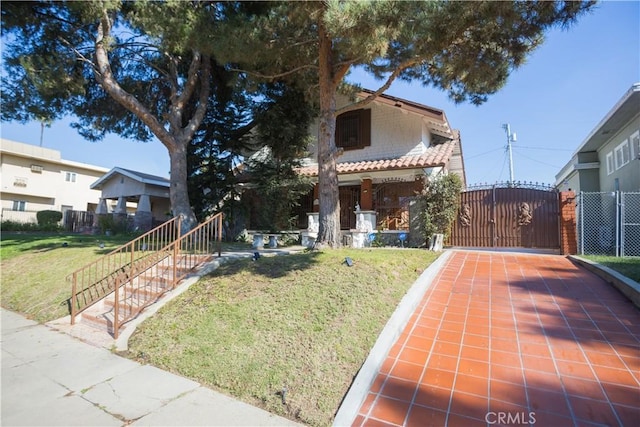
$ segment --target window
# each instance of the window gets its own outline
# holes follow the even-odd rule
[[[614,168],[613,153],[611,152],[606,155],[607,173],[608,176],[614,172]]]
[[[65,181],[68,182],[76,182],[76,173],[72,172],[66,172],[65,175]]]
[[[629,145],[627,140],[626,140],[616,147],[614,151],[615,159],[615,164],[616,170],[619,169],[625,165],[630,162],[630,156]]]
[[[631,135],[630,140],[631,150],[631,154],[632,160],[635,159],[640,159],[640,131],[637,131]]]
[[[360,149],[371,145],[371,110],[365,110],[361,109],[344,113],[337,117],[336,124],[336,129],[335,136],[336,146],[347,150],[356,149]]]
[[[35,173],[42,173],[44,169],[45,168],[41,165],[33,164],[31,166],[31,171]]]
[[[13,201],[13,205],[12,210],[15,211],[25,211],[26,207],[26,202],[24,201]]]

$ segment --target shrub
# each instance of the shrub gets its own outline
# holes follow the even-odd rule
[[[126,218],[121,219],[117,218],[112,214],[102,214],[98,216],[98,226],[101,234],[106,234],[108,230],[112,235],[121,234],[125,234],[129,232],[128,222]]]
[[[39,211],[36,215],[39,227],[43,227],[56,226],[61,219],[63,215],[61,211],[47,210]]]
[[[462,191],[462,183],[458,175],[454,174],[441,175],[425,182],[424,188],[419,197],[420,201],[423,203],[424,209],[421,213],[422,231],[426,239],[430,239],[433,234],[444,234],[446,238],[450,232],[451,227],[456,216],[460,192]]]
[[[37,231],[41,228],[34,222],[20,222],[9,220],[5,220],[0,222],[0,230],[4,232],[27,231]]]

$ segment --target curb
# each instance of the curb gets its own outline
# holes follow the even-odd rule
[[[569,259],[597,275],[612,285],[630,300],[636,307],[640,309],[640,283],[637,282],[608,267],[599,264],[590,260],[574,255],[568,255]]]
[[[375,380],[380,367],[384,362],[389,351],[406,326],[427,289],[432,285],[434,279],[451,255],[451,251],[445,250],[441,256],[431,264],[427,268],[418,278],[407,292],[386,324],[366,359],[352,383],[339,408],[334,419],[333,426],[350,426],[356,417],[359,409],[364,401],[371,386]]]

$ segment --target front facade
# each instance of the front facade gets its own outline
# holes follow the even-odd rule
[[[375,231],[388,234],[405,235],[412,230],[412,220],[416,215],[413,202],[417,192],[422,190],[425,177],[433,177],[439,174],[454,173],[459,175],[464,185],[465,177],[460,134],[451,128],[443,111],[410,101],[386,95],[381,95],[362,109],[349,111],[338,116],[336,126],[336,146],[344,150],[337,163],[341,216],[341,229],[355,239],[358,231],[367,232]],[[302,210],[308,212],[306,224],[301,220],[301,228],[307,227],[313,233],[316,222],[312,214],[319,210],[316,184],[314,191],[301,206]],[[316,142],[310,146],[310,153],[299,173],[317,180],[318,170]],[[318,123],[311,127],[310,134],[317,142]],[[366,97],[372,92],[364,91],[358,95],[358,100]],[[338,108],[349,103],[346,98],[339,101]]]
[[[615,191],[632,192],[640,192],[640,83],[635,83],[586,138],[573,155],[571,160],[566,164],[556,176],[556,187],[566,190],[570,189],[577,193],[582,192],[611,192]]]
[[[92,211],[96,209],[101,193],[90,188],[91,183],[104,174],[108,169],[92,165],[62,159],[59,151],[18,142],[2,139],[0,150],[0,166],[1,186],[0,197],[3,221],[36,222],[36,212],[44,210],[52,210],[64,212],[71,210]]]
[[[136,171],[115,167],[91,184],[91,189],[98,191],[100,201],[96,210],[97,215],[112,214],[125,216],[129,215],[133,216],[133,228],[146,231],[170,218],[171,212],[169,193],[170,184],[168,179]],[[108,209],[108,204],[116,206],[112,209]]]

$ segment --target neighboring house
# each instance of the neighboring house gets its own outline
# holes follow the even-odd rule
[[[101,193],[90,188],[90,184],[105,173],[108,169],[92,165],[62,159],[59,151],[4,139],[1,139],[0,154],[0,162],[2,219],[20,222],[36,222],[36,212],[44,210],[54,210],[64,212],[71,210],[92,211],[96,209]]]
[[[610,192],[615,191],[636,192],[640,191],[640,83],[634,83],[620,100],[591,132],[575,152],[571,159],[556,176],[555,186],[564,190],[570,189],[576,192]]]
[[[171,214],[170,200],[169,195],[170,183],[168,179],[161,177],[122,168],[115,167],[91,184],[90,188],[99,192],[100,202],[96,210],[96,214],[105,214],[109,213],[125,215],[134,212],[134,227],[140,230],[147,230],[167,220]],[[111,210],[107,208],[107,200],[117,201],[115,208]]]
[[[416,212],[412,212],[413,200],[418,192],[423,189],[424,178],[447,173],[459,174],[464,186],[466,183],[460,133],[452,129],[444,112],[438,109],[407,100],[385,95],[381,95],[361,109],[346,112],[337,117],[336,130],[336,146],[344,150],[337,162],[341,216],[341,229],[356,238],[353,232],[377,230],[397,235],[412,229],[412,221],[416,216]],[[317,181],[318,171],[316,141],[310,147],[310,154],[299,172]],[[313,193],[301,207],[306,212],[318,212],[317,183]],[[309,215],[307,224],[301,224],[301,228],[307,227],[313,232],[317,228],[316,217]],[[312,126],[310,133],[314,141],[318,138],[318,122]],[[358,94],[358,100],[367,97],[371,92],[365,90]],[[347,104],[348,100],[344,98],[338,106]]]

